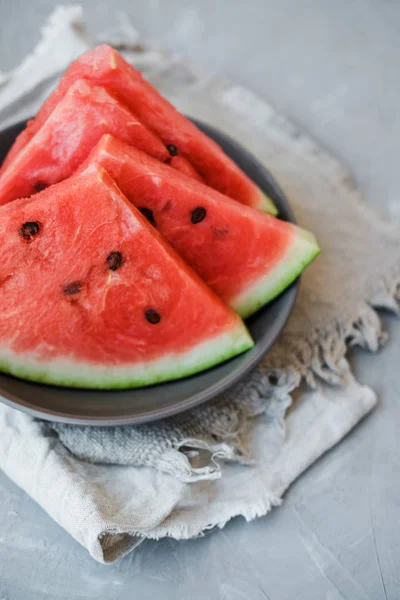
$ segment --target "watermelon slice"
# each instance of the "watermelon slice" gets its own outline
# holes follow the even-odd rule
[[[104,88],[89,85],[83,80],[78,80],[69,90],[50,117],[38,132],[0,175],[0,204],[4,204],[17,198],[26,197],[52,184],[62,181],[71,175],[87,156],[93,147],[104,133],[112,133],[127,142],[136,146],[160,160],[169,160],[170,156],[164,145],[153,133],[140,123],[134,115],[107,92]]]
[[[204,180],[194,168],[187,160],[180,156],[173,156],[170,161],[164,161],[172,167],[177,170],[192,178],[205,183]]]
[[[1,208],[0,238],[3,251],[0,272],[2,291],[0,298],[0,370],[26,379],[66,386],[97,388],[123,388],[141,386],[190,375],[236,355],[251,347],[253,343],[241,319],[216,296],[184,262],[126,199],[103,169],[93,168],[79,176],[51,187],[32,198],[18,200]]]
[[[203,184],[188,178],[137,150],[106,134],[93,150],[82,170],[90,163],[96,163],[104,167],[127,197],[165,237],[184,259],[204,280],[213,290],[243,317],[247,317],[278,295],[294,280],[319,252],[319,247],[313,235],[296,226],[242,205]]]
[[[4,163],[4,169],[41,127],[67,92],[74,81],[84,78],[104,86],[115,95],[135,113],[141,122],[154,131],[168,147],[172,147],[179,156],[185,157],[210,186],[244,204],[273,214],[277,212],[275,206],[224,152],[221,148],[180,113],[164,98],[116,51],[107,45],[102,45],[81,55],[67,70],[56,89],[43,105],[37,116],[19,136]]]

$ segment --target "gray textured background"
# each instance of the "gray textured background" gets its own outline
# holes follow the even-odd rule
[[[385,317],[392,340],[378,357],[359,352],[351,357],[358,378],[378,391],[382,404],[348,438],[311,468],[288,492],[283,507],[263,519],[247,524],[238,519],[223,530],[197,541],[146,543],[119,564],[109,567],[98,565],[14,485],[0,473],[0,600],[69,600],[82,598],[97,600],[165,599],[280,600],[360,600],[400,599],[400,456],[398,439],[399,407],[400,322]],[[124,9],[144,34],[172,52],[180,52],[203,70],[210,70],[240,82],[267,98],[352,168],[367,199],[396,217],[400,217],[398,197],[400,142],[400,97],[399,58],[400,4],[394,0],[337,0],[333,2],[305,0],[230,0],[146,0],[92,1],[83,2],[91,30],[105,29],[114,10]],[[49,0],[0,0],[0,69],[6,70],[17,64],[39,39],[39,26],[56,3]]]

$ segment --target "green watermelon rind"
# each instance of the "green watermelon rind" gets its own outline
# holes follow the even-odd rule
[[[47,363],[37,360],[34,355],[19,355],[9,350],[3,349],[0,353],[0,371],[24,379],[36,382],[66,387],[97,389],[125,389],[147,386],[189,376],[214,366],[236,356],[253,347],[254,343],[248,331],[243,323],[239,322],[234,328],[197,345],[184,353],[175,353],[147,363],[108,367],[71,359],[52,359]]]
[[[259,280],[238,295],[230,301],[230,306],[243,318],[249,317],[263,306],[275,298],[287,288],[315,258],[320,252],[320,248],[314,235],[306,230],[294,226],[295,232],[291,243],[286,252],[277,265],[265,275],[261,276]]]
[[[278,214],[278,210],[277,208],[271,199],[264,193],[260,190],[259,191],[258,189],[260,198],[259,203],[254,207],[273,216],[277,216]]]

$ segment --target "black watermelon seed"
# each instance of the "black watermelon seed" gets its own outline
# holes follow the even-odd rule
[[[164,162],[166,164],[170,164],[172,159],[170,156],[169,158],[165,159]]]
[[[206,216],[206,209],[203,207],[197,207],[192,211],[191,216],[191,223],[196,224],[202,221]]]
[[[108,255],[106,260],[108,268],[113,271],[115,271],[121,266],[122,260],[122,255],[121,253],[117,251],[113,251]]]
[[[156,221],[152,210],[146,207],[139,207],[138,209],[146,218],[153,226],[156,226]]]
[[[81,283],[79,282],[73,282],[68,284],[63,287],[63,292],[67,295],[74,295],[80,292],[82,288]]]
[[[152,324],[157,324],[160,322],[161,318],[160,314],[155,310],[151,308],[145,310],[145,316],[148,322]]]
[[[38,193],[42,191],[48,187],[48,184],[45,183],[41,181],[39,181],[33,186],[36,193]]]
[[[178,155],[178,150],[176,146],[172,144],[168,144],[167,147],[167,149],[170,155],[171,156],[173,157]]]
[[[31,241],[33,236],[37,235],[40,229],[40,227],[39,223],[35,222],[27,222],[22,225],[22,226],[19,231],[19,235],[26,241],[29,242]]]

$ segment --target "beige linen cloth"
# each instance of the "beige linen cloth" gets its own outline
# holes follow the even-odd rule
[[[148,425],[101,429],[49,424],[0,405],[0,467],[100,562],[114,562],[147,538],[159,539],[167,535],[179,539],[198,536],[210,528],[221,527],[234,516],[243,515],[247,520],[262,516],[279,503],[286,488],[314,461],[337,442],[376,404],[375,392],[354,380],[345,357],[347,347],[354,344],[376,352],[384,338],[375,308],[398,311],[400,263],[399,225],[387,221],[365,204],[346,169],[265,102],[238,85],[197,74],[185,64],[144,46],[126,19],[110,34],[91,41],[86,33],[80,6],[57,7],[44,27],[42,38],[34,52],[12,73],[0,76],[0,121],[2,126],[33,114],[71,59],[98,41],[111,41],[182,111],[224,130],[250,150],[267,166],[288,195],[300,224],[316,233],[323,253],[304,275],[296,307],[283,335],[258,369],[225,397],[185,414]],[[291,406],[293,390],[297,399]]]

